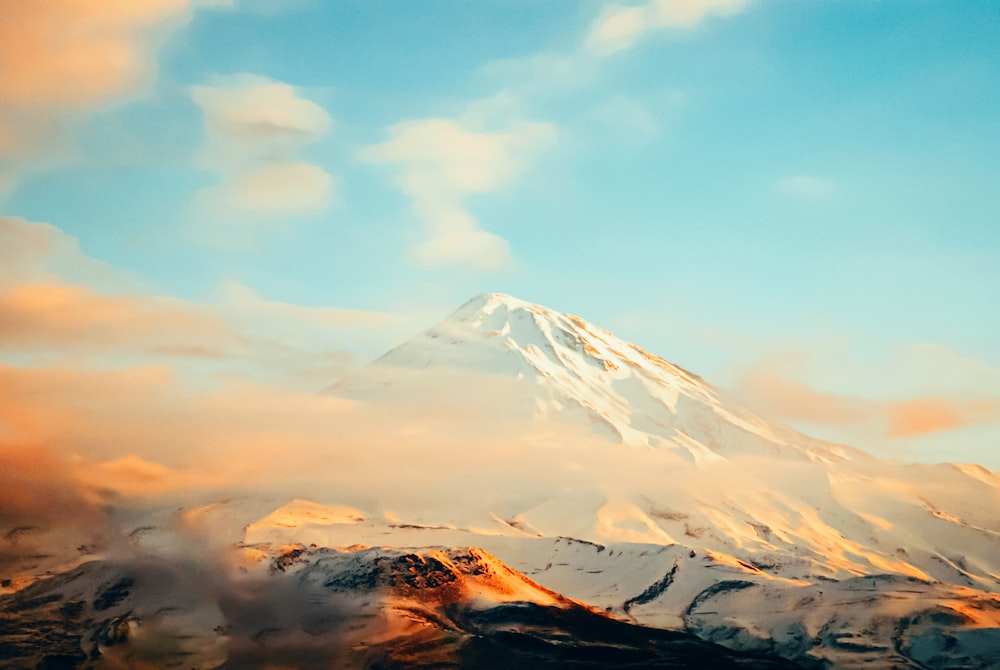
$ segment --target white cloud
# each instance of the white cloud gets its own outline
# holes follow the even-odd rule
[[[277,151],[288,151],[325,136],[330,131],[332,120],[326,111],[315,103],[299,96],[292,85],[249,74],[242,74],[218,79],[210,86],[196,86],[192,92],[192,98],[203,110],[206,126],[210,133],[209,140],[218,151],[245,148],[257,155]]]
[[[279,220],[283,217],[321,212],[328,208],[335,196],[335,179],[319,166],[301,161],[297,156],[302,149],[326,136],[332,127],[332,119],[322,107],[300,96],[293,86],[255,75],[241,74],[216,80],[212,85],[194,87],[191,97],[203,110],[206,133],[206,145],[201,159],[205,166],[221,173],[223,180],[220,185],[202,190],[197,200],[206,213],[220,220],[255,221]]]
[[[659,121],[647,105],[633,98],[622,95],[615,95],[605,100],[596,107],[593,113],[597,121],[618,135],[647,139],[660,135],[661,129]]]
[[[266,164],[251,170],[241,170],[227,176],[226,180],[219,186],[203,190],[199,195],[200,204],[211,213],[233,214],[255,220],[318,213],[326,210],[335,197],[335,182],[333,177],[318,166],[302,162],[284,161],[278,163]]]
[[[511,259],[508,242],[501,237],[482,230],[473,229],[441,234],[414,246],[411,250],[413,259],[419,264],[430,267],[440,267],[450,265],[464,265],[483,270],[497,270],[509,265]]]
[[[389,141],[364,148],[359,157],[366,162],[397,165],[400,170],[397,182],[413,200],[416,211],[428,224],[429,239],[413,249],[413,256],[419,263],[432,266],[463,265],[480,269],[496,269],[508,263],[509,255],[506,240],[481,230],[477,221],[464,207],[463,200],[467,195],[494,191],[513,179],[533,152],[554,140],[557,131],[551,124],[521,121],[512,122],[502,132],[486,132],[475,130],[454,119],[433,118],[402,122],[391,127]]]
[[[604,55],[633,44],[644,31],[665,27],[692,28],[710,15],[730,15],[741,11],[749,0],[652,0],[630,7],[610,6],[594,21],[588,35],[567,53],[550,52],[491,62],[480,71],[482,76],[499,85],[494,95],[467,102],[455,118],[431,118],[400,122],[390,128],[390,140],[361,150],[359,157],[366,162],[396,165],[399,169],[398,184],[412,199],[416,213],[427,222],[429,238],[410,249],[413,260],[430,266],[461,265],[481,269],[496,269],[509,263],[509,246],[503,238],[483,230],[464,204],[465,196],[496,191],[514,178],[536,150],[552,142],[557,132],[554,124],[525,121],[534,102],[591,85]],[[645,104],[625,96],[612,96],[583,115],[618,133],[646,140],[662,133],[659,119]]]
[[[729,16],[741,12],[747,5],[747,0],[651,0],[642,4],[627,6],[609,5],[593,23],[587,39],[587,46],[598,53],[607,54],[631,47],[646,33],[653,30],[666,28],[689,29],[695,27],[712,15]]]
[[[837,185],[833,180],[822,177],[801,174],[799,175],[789,175],[778,180],[777,187],[780,192],[793,197],[811,200],[826,200],[837,194]]]

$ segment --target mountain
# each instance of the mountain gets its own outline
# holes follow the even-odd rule
[[[0,653],[12,667],[495,667],[745,667],[975,669],[1000,668],[1000,479],[984,467],[960,464],[904,464],[812,438],[741,409],[708,382],[584,320],[500,294],[477,296],[441,322],[324,390],[353,401],[335,405],[350,428],[328,436],[327,453],[298,455],[308,472],[282,486],[110,515],[120,542],[105,549],[81,546],[74,566],[55,574],[0,580]]]
[[[880,459],[853,448],[826,443],[765,420],[737,406],[705,380],[575,316],[496,293],[475,297],[444,320],[325,390],[397,411],[413,402],[425,409],[466,396],[465,411],[491,402],[490,385],[505,389],[501,412],[476,414],[486,435],[516,416],[524,427],[574,423],[601,439],[585,440],[577,452],[565,444],[550,455],[538,444],[523,450],[511,447],[523,466],[506,473],[493,458],[489,472],[473,473],[476,498],[430,513],[415,507],[393,526],[418,526],[421,539],[408,535],[408,543],[462,542],[486,547],[522,571],[565,594],[649,624],[683,628],[739,649],[769,650],[804,663],[827,662],[843,668],[895,663],[902,667],[987,667],[1000,661],[1000,486],[1000,478],[981,467],[955,464],[911,465]],[[526,549],[528,538],[569,538],[598,547],[613,546],[622,560],[606,562],[598,555],[552,558],[557,551]],[[568,479],[558,473],[562,462],[572,462],[582,473]],[[475,459],[475,443],[461,458]],[[338,532],[330,530],[326,541],[337,542]],[[510,491],[532,491],[518,500]]]
[[[441,322],[394,349],[372,363],[329,388],[326,393],[371,401],[415,391],[405,384],[414,379],[424,388],[433,374],[461,370],[516,379],[529,389],[521,395],[522,407],[528,407],[538,419],[557,414],[576,414],[587,418],[599,432],[628,445],[670,450],[696,462],[708,462],[734,455],[771,455],[815,461],[839,461],[855,451],[815,440],[786,427],[771,424],[749,412],[725,402],[722,393],[696,375],[575,316],[562,313],[500,293],[489,293],[473,298]]]
[[[641,627],[618,620],[543,587],[478,549],[282,548],[263,545],[239,549],[228,569],[202,575],[190,564],[151,560],[138,562],[94,561],[0,599],[0,653],[7,668],[102,667],[321,668],[366,669],[455,668],[658,668],[792,670],[795,664],[766,654],[735,652],[690,634]]]

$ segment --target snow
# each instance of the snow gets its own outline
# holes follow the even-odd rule
[[[951,627],[957,631],[998,625],[992,609],[1000,600],[1000,481],[993,473],[974,465],[921,466],[884,461],[848,447],[821,442],[733,406],[720,392],[695,375],[574,316],[496,293],[476,297],[444,320],[328,389],[329,393],[376,402],[390,394],[397,400],[449,383],[447,371],[460,370],[517,383],[523,405],[504,409],[534,412],[535,421],[574,420],[617,443],[622,470],[633,474],[616,480],[609,472],[571,490],[555,486],[543,499],[496,516],[504,524],[490,529],[464,522],[473,511],[466,502],[461,515],[420,516],[423,524],[451,526],[444,530],[408,529],[405,540],[485,546],[505,561],[565,595],[622,613],[626,602],[649,589],[678,565],[665,593],[629,608],[628,615],[647,625],[694,627],[707,638],[744,648],[775,648],[788,655],[812,653],[848,667],[893,655],[895,644],[936,650],[931,627],[904,639],[879,622],[920,618],[925,608],[951,608],[950,602],[980,601],[994,604],[973,607],[980,617]],[[746,585],[710,598],[714,615],[691,605],[699,594],[726,580]],[[577,538],[574,553],[551,542],[565,536]],[[854,598],[855,589],[871,582],[874,595]],[[589,547],[615,547],[620,560],[607,561],[609,555]],[[864,576],[893,575],[892,579],[858,583]],[[841,632],[816,638],[824,624]],[[981,645],[982,636],[969,635],[968,649]],[[648,449],[663,460],[640,455]],[[484,474],[482,491],[493,486]],[[822,638],[817,651],[809,640]],[[525,528],[543,537],[528,538]]]
[[[327,393],[370,401],[413,390],[406,383],[419,371],[414,386],[456,369],[510,378],[530,387],[525,403],[539,420],[554,414],[569,414],[586,417],[598,432],[610,433],[618,441],[631,445],[671,450],[695,462],[704,463],[739,454],[771,454],[822,461],[843,459],[843,448],[813,440],[784,427],[775,427],[743,410],[727,406],[716,389],[689,372],[578,318],[496,292],[475,297],[442,321],[327,389]]]
[[[226,554],[232,578],[265,579],[279,556],[290,557],[282,569],[316,581],[317,593],[334,575],[365,571],[380,558],[416,555],[461,573],[468,559],[486,571],[463,586],[462,597],[487,605],[516,600],[546,604],[576,601],[644,625],[686,629],[733,648],[765,650],[805,662],[825,659],[837,667],[972,667],[997,661],[1000,619],[1000,476],[973,464],[909,465],[878,459],[857,450],[816,440],[747,412],[699,377],[578,318],[499,293],[477,296],[441,322],[325,390],[389,413],[415,406],[407,415],[423,417],[425,407],[451,407],[436,394],[450,392],[484,417],[454,457],[422,461],[413,482],[421,495],[340,485],[215,502],[153,513],[123,529],[138,550],[181,561],[193,534],[201,544],[238,550]],[[417,591],[394,603],[398,614],[379,635],[394,635],[419,624]],[[412,424],[402,436],[433,450],[439,419]],[[384,461],[384,468],[410,468],[420,456],[398,448],[387,451],[407,462]],[[201,606],[202,619],[222,616]],[[509,425],[526,431],[508,439]]]

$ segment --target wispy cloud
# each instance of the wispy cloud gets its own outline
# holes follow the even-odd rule
[[[51,283],[18,285],[0,293],[0,345],[8,349],[31,350],[54,348],[61,352],[93,350],[124,351],[138,347],[145,349],[167,346],[182,348],[231,347],[235,339],[226,327],[215,317],[176,300],[165,298],[154,299],[136,295],[103,295],[81,286]]]
[[[801,356],[788,354],[747,369],[738,379],[733,389],[737,398],[755,411],[780,420],[843,429],[855,434],[855,443],[874,438],[904,439],[945,432],[1000,421],[1000,372],[984,362],[961,358],[938,345],[920,345],[904,351],[897,362],[899,373],[893,373],[887,365],[885,374],[895,374],[914,395],[901,397],[879,398],[836,393],[816,389],[801,379]],[[942,361],[949,361],[952,380],[935,376],[920,382],[917,378],[928,374],[939,367]],[[964,370],[953,362],[964,361]]]
[[[201,370],[269,381],[274,384],[314,390],[330,384],[357,364],[347,349],[349,340],[386,338],[405,329],[406,321],[390,314],[368,311],[294,305],[264,298],[250,288],[234,282],[224,282],[214,301],[201,302],[165,297],[81,252],[76,239],[51,226],[14,219],[0,219],[0,296],[0,360],[64,361],[82,356],[94,363],[121,365],[123,361],[165,365],[178,372]]]
[[[411,248],[412,258],[425,267],[462,266],[483,270],[496,270],[509,264],[512,256],[506,239],[483,228],[463,202],[468,195],[492,192],[513,180],[539,150],[552,143],[562,128],[551,122],[530,121],[530,110],[542,99],[548,99],[589,86],[606,55],[633,45],[643,33],[659,28],[692,28],[711,15],[728,16],[744,10],[748,0],[653,0],[636,6],[607,6],[575,46],[564,52],[545,52],[494,61],[482,68],[481,75],[498,87],[493,95],[466,101],[455,116],[406,120],[389,127],[389,141],[362,149],[359,155],[364,162],[398,165],[398,183],[413,200],[416,212],[428,225],[427,239]],[[610,95],[583,116],[626,135],[650,139],[662,131],[656,114],[639,100],[622,95]]]
[[[961,428],[1000,420],[1000,398],[978,398],[972,399],[929,397],[921,397],[893,402],[883,406],[888,422],[886,437],[905,438]]]
[[[601,54],[608,54],[631,47],[645,34],[654,30],[671,28],[680,29],[694,28],[711,16],[729,16],[737,14],[744,10],[748,4],[747,0],[653,0],[639,4],[626,6],[609,5],[591,25],[585,44],[592,50]]]
[[[57,280],[72,282],[86,282],[89,286],[107,289],[121,289],[127,286],[136,287],[142,283],[136,276],[87,255],[82,250],[77,239],[52,225],[16,217],[0,217],[0,289],[23,283],[45,283]]]
[[[660,121],[647,104],[637,99],[623,95],[613,95],[597,105],[592,113],[596,121],[611,132],[614,136],[646,140],[659,136],[662,130]]]
[[[776,183],[777,189],[783,194],[791,197],[808,200],[826,200],[835,196],[838,191],[836,182],[828,178],[813,175],[798,174],[782,177]]]
[[[863,423],[872,417],[873,403],[858,398],[815,390],[804,383],[768,365],[762,365],[748,371],[739,379],[735,390],[738,397],[757,412],[783,420],[825,425],[838,425]]]
[[[416,212],[428,225],[428,239],[411,249],[416,261],[427,266],[461,265],[486,270],[502,269],[510,260],[508,244],[502,237],[481,229],[478,221],[465,207],[463,200],[468,195],[492,192],[507,184],[520,172],[529,156],[540,148],[554,141],[557,131],[552,124],[516,120],[500,131],[481,131],[455,119],[431,118],[398,123],[390,128],[390,138],[385,142],[364,148],[359,155],[362,161],[398,166],[398,185],[413,199]]]
[[[292,85],[254,75],[242,74],[218,79],[210,85],[194,87],[191,98],[203,109],[207,142],[201,159],[204,165],[220,174],[222,183],[199,193],[199,201],[204,213],[216,220],[240,223],[280,220],[295,216],[323,212],[335,198],[335,179],[322,168],[297,158],[302,149],[322,139],[331,131],[332,120],[326,110],[300,95]]]

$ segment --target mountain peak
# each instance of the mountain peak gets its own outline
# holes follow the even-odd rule
[[[477,295],[470,299],[449,316],[447,320],[453,320],[467,321],[474,320],[478,317],[488,316],[498,309],[510,311],[517,310],[526,310],[540,313],[552,311],[539,305],[528,302],[505,293],[491,292]]]
[[[425,397],[429,388],[441,388],[431,380],[454,369],[515,379],[524,391],[525,405],[536,420],[552,414],[575,415],[590,423],[598,433],[631,445],[671,449],[697,461],[717,460],[726,454],[787,452],[800,457],[826,459],[832,455],[827,446],[781,426],[774,426],[739,408],[726,405],[717,390],[692,373],[577,317],[498,292],[476,295],[445,319],[335,385],[329,392],[365,400],[404,396]]]

